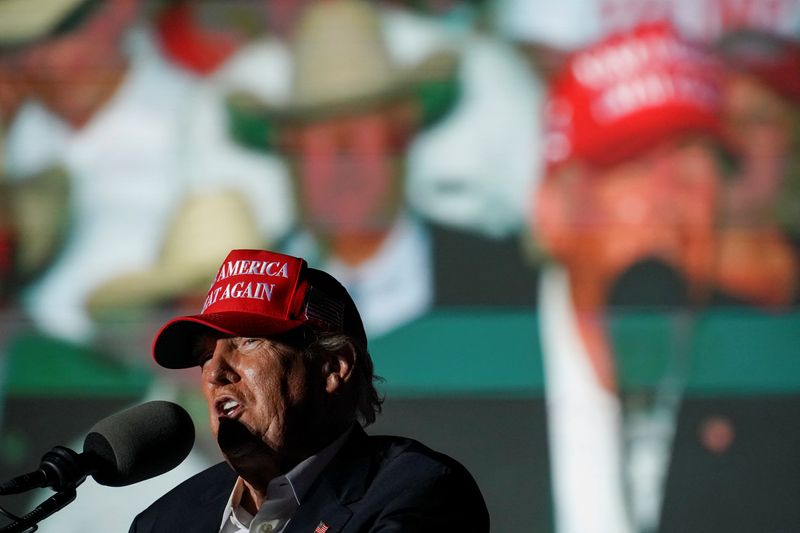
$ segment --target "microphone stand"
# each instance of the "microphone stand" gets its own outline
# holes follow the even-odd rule
[[[14,522],[1,528],[0,533],[31,533],[38,528],[37,523],[63,508],[76,498],[76,487],[86,479],[87,474],[95,470],[89,466],[86,454],[78,454],[71,449],[60,446],[56,446],[43,456],[40,469],[0,484],[0,495],[14,494],[35,488],[50,486],[57,492],[30,512],[21,517],[13,516]]]
[[[31,533],[36,531],[38,522],[48,517],[63,508],[76,498],[76,492],[75,487],[70,487],[58,492],[43,502],[32,511],[16,520],[12,523],[0,529],[0,533]]]

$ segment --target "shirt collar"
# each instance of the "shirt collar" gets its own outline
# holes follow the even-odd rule
[[[318,453],[307,458],[299,463],[287,473],[270,480],[267,489],[267,499],[286,498],[290,493],[298,506],[322,471],[338,452],[354,429],[351,425],[345,432]],[[253,517],[245,510],[239,507],[244,486],[243,478],[238,477],[227,503],[223,514],[220,529],[231,519],[242,528],[247,526],[241,522],[250,522]]]

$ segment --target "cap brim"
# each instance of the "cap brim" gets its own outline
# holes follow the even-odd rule
[[[644,128],[629,123],[622,126],[625,133],[607,142],[598,142],[594,145],[583,148],[583,158],[591,163],[600,167],[607,167],[621,163],[646,151],[668,139],[694,134],[705,135],[723,143],[727,142],[717,118],[710,115],[682,116],[679,109],[671,115],[665,115],[652,120],[653,126]],[[624,143],[618,140],[624,138]]]
[[[153,357],[160,366],[172,369],[188,368],[199,364],[193,353],[194,344],[200,335],[211,332],[216,332],[231,336],[258,337],[287,332],[305,324],[302,320],[288,320],[280,318],[267,317],[261,314],[231,311],[223,313],[212,313],[179,317],[170,321],[157,333],[153,345]]]

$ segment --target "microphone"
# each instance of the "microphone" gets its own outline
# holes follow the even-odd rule
[[[187,457],[194,443],[195,432],[191,417],[182,407],[168,401],[151,401],[125,410],[105,418],[93,426],[84,441],[83,452],[79,454],[68,448],[58,445],[44,455],[38,470],[16,477],[0,485],[0,495],[14,494],[41,487],[50,487],[57,491],[72,489],[79,485],[90,475],[100,484],[108,486],[123,486],[139,482],[164,473],[174,468]]]

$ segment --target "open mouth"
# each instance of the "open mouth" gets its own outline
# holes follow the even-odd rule
[[[218,417],[232,418],[233,419],[238,418],[243,409],[239,401],[231,397],[222,397],[215,402],[215,409]]]

